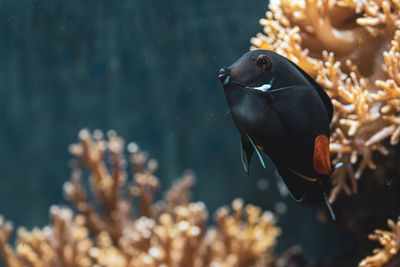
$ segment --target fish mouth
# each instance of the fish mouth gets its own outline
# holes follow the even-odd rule
[[[220,70],[219,79],[224,86],[228,85],[230,81],[230,70],[226,68],[221,68]]]
[[[223,76],[219,75],[220,80],[223,80],[223,84],[224,86],[229,84],[230,78],[230,76]]]

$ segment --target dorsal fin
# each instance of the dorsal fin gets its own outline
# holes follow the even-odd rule
[[[302,69],[294,63],[288,59],[287,59],[290,63],[296,67],[303,75],[314,87],[318,93],[325,107],[329,118],[329,122],[333,121],[332,120],[334,110],[333,107],[331,100],[323,88],[311,77]]]

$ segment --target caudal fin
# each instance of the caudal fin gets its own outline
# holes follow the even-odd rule
[[[332,219],[334,222],[336,219],[336,217],[330,204],[328,200],[325,192],[323,192],[323,195],[325,203],[328,209]]]

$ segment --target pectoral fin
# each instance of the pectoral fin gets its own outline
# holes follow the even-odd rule
[[[223,128],[227,128],[227,127],[232,125],[233,127],[233,121],[232,116],[230,112],[231,111],[227,111],[222,120],[222,123],[221,124]]]
[[[224,120],[227,121],[231,121],[232,120],[232,116],[230,112],[231,111],[227,111],[225,115],[224,116]]]

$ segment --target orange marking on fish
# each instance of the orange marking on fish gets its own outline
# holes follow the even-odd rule
[[[263,147],[259,145],[256,145],[256,146],[258,149],[263,151]]]
[[[315,140],[314,151],[313,162],[314,170],[320,174],[329,175],[331,174],[331,165],[330,160],[329,145],[329,141],[327,136],[322,134],[317,136]]]
[[[312,178],[305,176],[300,173],[299,173],[296,171],[288,167],[286,167],[287,169],[293,173],[301,178],[302,178],[308,181],[315,182],[317,181],[317,178]]]

